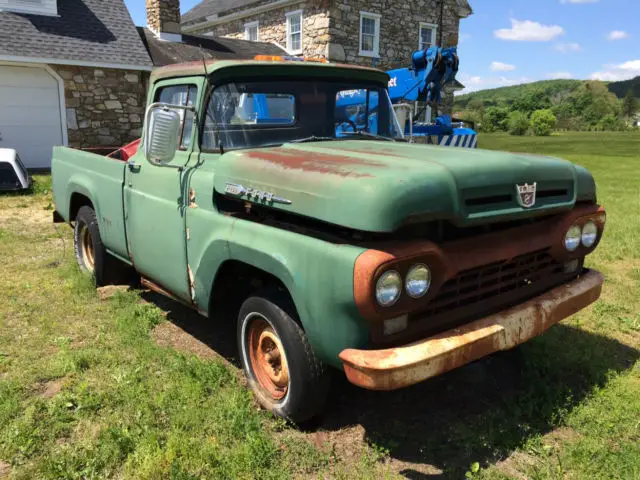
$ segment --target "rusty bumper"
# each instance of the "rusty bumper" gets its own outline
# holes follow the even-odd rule
[[[510,349],[542,333],[554,324],[584,308],[598,299],[604,279],[601,273],[591,270],[574,280],[517,306],[422,340],[400,347],[378,350],[366,350],[346,349],[339,353],[349,382],[364,388],[375,390],[392,390],[411,385],[456,368],[500,350]]]

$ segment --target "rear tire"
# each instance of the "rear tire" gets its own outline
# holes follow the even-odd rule
[[[295,310],[288,300],[274,292],[264,292],[246,299],[239,311],[237,335],[242,366],[250,386],[260,404],[273,413],[295,423],[300,423],[311,419],[323,411],[330,387],[330,378],[325,366],[315,355],[302,328],[295,320]]]
[[[89,206],[84,206],[79,209],[75,220],[74,233],[74,250],[77,263],[82,271],[93,276],[97,287],[104,286],[113,283],[121,283],[128,275],[128,269],[116,258],[108,254],[100,236],[98,221],[94,210]]]

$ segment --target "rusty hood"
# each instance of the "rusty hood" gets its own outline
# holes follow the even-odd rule
[[[331,142],[315,142],[231,151],[222,155],[216,165],[215,190],[220,194],[234,197],[342,226],[364,231],[389,232],[409,221],[449,220],[458,226],[507,220],[571,209],[577,200],[595,200],[595,186],[592,177],[585,169],[563,160],[549,157],[483,150],[461,149],[394,142],[359,140],[339,140]],[[522,207],[516,186],[536,183],[536,200],[533,206]]]

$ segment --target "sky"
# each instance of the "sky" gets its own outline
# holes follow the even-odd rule
[[[640,0],[468,0],[475,12],[469,18],[461,20],[459,49],[460,65],[458,80],[468,88],[461,93],[552,78],[596,79],[607,81],[625,80],[640,75]],[[146,25],[144,0],[125,0],[135,23],[139,25]],[[197,4],[199,0],[181,0],[181,9],[183,13]]]

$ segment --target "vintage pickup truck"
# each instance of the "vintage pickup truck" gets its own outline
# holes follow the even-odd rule
[[[327,63],[264,60],[226,61],[173,65],[152,72],[143,136],[138,151],[125,161],[116,154],[109,157],[62,147],[54,150],[52,171],[56,221],[74,225],[76,258],[81,268],[94,275],[98,286],[114,280],[124,267],[135,270],[143,285],[192,307],[214,322],[233,297],[241,297],[236,311],[239,356],[251,388],[261,404],[278,415],[300,423],[322,411],[329,387],[329,366],[344,371],[349,381],[366,389],[389,390],[411,385],[495,352],[515,347],[597,300],[604,276],[583,266],[585,257],[594,250],[602,237],[606,216],[596,200],[595,182],[587,170],[563,160],[541,156],[410,144],[404,139],[387,94],[388,75],[378,70]],[[355,90],[376,101],[376,132],[349,130],[336,108],[336,100]],[[257,118],[253,104],[258,97],[269,112]],[[366,100],[356,110],[366,121],[370,113]]]

